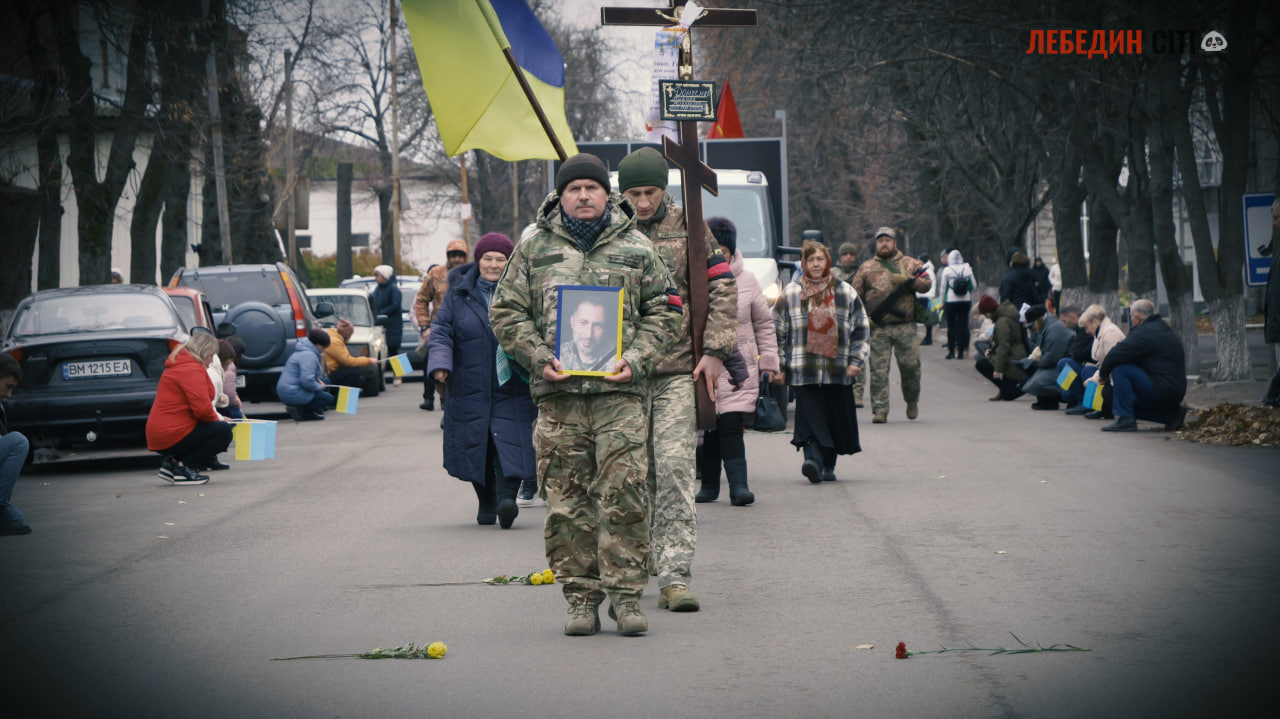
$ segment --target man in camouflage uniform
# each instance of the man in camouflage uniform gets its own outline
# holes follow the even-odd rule
[[[926,276],[913,279],[923,266],[918,259],[906,256],[897,249],[895,231],[889,227],[880,227],[875,238],[875,256],[862,263],[850,284],[862,299],[869,313],[873,313],[893,290],[905,282],[913,282],[913,288],[894,303],[893,308],[902,312],[901,316],[891,312],[884,313],[880,325],[872,320],[870,346],[870,389],[874,423],[886,423],[888,414],[889,402],[888,378],[891,355],[896,352],[908,420],[917,419],[921,372],[915,320],[915,292],[927,292],[933,284]]]
[[[851,242],[843,242],[838,249],[838,263],[831,268],[832,274],[838,279],[844,282],[851,282],[858,268],[857,257],[857,246]],[[853,381],[853,391],[855,407],[862,407],[865,383],[865,374],[860,373]]]
[[[621,634],[632,635],[648,630],[638,601],[647,582],[646,561],[650,549],[644,490],[645,473],[648,467],[644,376],[674,339],[681,317],[678,302],[667,293],[672,280],[650,242],[634,229],[634,208],[617,195],[610,197],[608,171],[596,156],[581,153],[568,159],[556,175],[557,190],[543,202],[535,224],[525,230],[498,283],[490,310],[491,325],[505,353],[529,373],[531,393],[540,410],[533,431],[539,489],[548,502],[544,533],[546,555],[570,605],[566,635],[591,635],[599,629],[598,607],[607,594]],[[606,286],[623,288],[622,356],[610,377],[567,375],[556,353],[558,287],[564,285]]]
[[[448,290],[447,274],[453,268],[467,263],[469,254],[467,244],[464,240],[456,239],[449,242],[446,249],[446,265],[434,265],[427,273],[416,295],[413,307],[420,334],[420,346],[425,346],[429,338],[430,327]],[[437,383],[425,374],[426,359],[424,355],[423,401],[420,405],[420,409],[434,411],[437,388],[443,402],[445,387],[444,383]]]
[[[650,453],[648,480],[653,571],[659,577],[659,607],[676,611],[698,611],[700,604],[689,588],[696,537],[695,485],[696,475],[697,423],[695,401],[695,380],[703,375],[712,389],[737,343],[737,287],[727,260],[704,222],[703,233],[706,243],[709,308],[703,339],[703,354],[695,368],[689,311],[684,314],[676,343],[656,366],[649,381]],[[666,193],[668,166],[662,155],[650,147],[629,154],[619,163],[618,180],[621,191],[636,207],[638,229],[648,235],[669,270],[685,306],[691,301],[687,247],[688,235],[683,209]]]

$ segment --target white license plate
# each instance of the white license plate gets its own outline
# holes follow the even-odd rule
[[[237,374],[235,382],[236,389],[244,389],[246,386],[246,379],[245,375],[241,375]]]
[[[86,378],[121,376],[129,376],[132,372],[132,364],[130,360],[124,359],[104,360],[80,362],[70,362],[63,365],[62,375],[64,380],[70,380]]]

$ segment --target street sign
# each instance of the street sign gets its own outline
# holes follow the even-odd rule
[[[1273,228],[1271,210],[1275,197],[1273,193],[1242,194],[1244,242],[1247,251],[1246,274],[1246,285],[1251,286],[1266,286],[1274,256],[1263,256],[1261,250],[1270,247]]]

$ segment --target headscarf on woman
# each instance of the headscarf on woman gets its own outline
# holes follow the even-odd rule
[[[806,352],[828,358],[836,358],[839,342],[839,328],[834,300],[836,280],[831,271],[831,256],[825,245],[814,241],[805,241],[802,247],[802,298],[807,304],[808,342]],[[808,266],[808,260],[819,253],[825,258],[825,266],[814,276]]]

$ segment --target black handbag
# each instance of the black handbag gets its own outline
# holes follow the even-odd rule
[[[764,432],[778,432],[786,429],[786,416],[769,390],[769,384],[762,379],[756,404],[753,428],[757,431]]]

